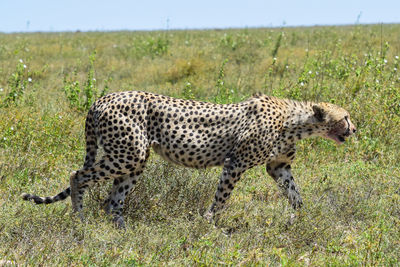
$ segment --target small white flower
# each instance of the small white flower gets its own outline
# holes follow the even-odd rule
[[[60,115],[57,117],[60,119],[62,119],[62,116]]]
[[[376,83],[380,84],[379,83],[379,80],[377,79],[376,78]]]
[[[312,73],[311,69],[308,73],[308,74],[312,74]]]
[[[23,63],[23,60],[21,59],[18,60],[20,61],[18,62]]]
[[[288,69],[289,67],[290,66],[286,65],[285,68]]]
[[[369,55],[365,53],[364,56],[367,57]]]
[[[0,88],[0,92],[3,92],[4,89],[2,88]]]
[[[276,61],[277,59],[278,58],[274,57],[273,60]]]
[[[387,60],[385,58],[384,61],[385,65],[387,62]]]
[[[191,84],[192,83],[188,82],[187,81],[186,86],[191,86]]]
[[[27,68],[27,67],[24,63],[23,68]]]
[[[310,50],[306,49],[305,48],[305,52],[308,52]]]
[[[300,86],[304,86],[304,83],[302,82],[301,81]]]
[[[96,81],[96,79],[94,78],[91,80]]]
[[[12,132],[14,130],[13,126],[11,126],[10,129]]]
[[[315,72],[316,75],[319,75],[319,72]]]
[[[190,43],[186,40],[185,43],[187,45]]]
[[[17,93],[14,93],[14,96],[17,97]]]
[[[28,82],[32,82],[32,78],[30,76],[28,79]]]
[[[3,137],[3,140],[6,141],[8,139],[5,137]]]
[[[396,61],[398,59],[400,58],[397,56],[395,56]]]
[[[396,67],[392,70],[397,71],[397,68]]]

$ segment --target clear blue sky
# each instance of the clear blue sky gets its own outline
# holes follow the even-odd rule
[[[400,0],[272,0],[265,1],[257,0],[187,0],[183,1],[173,0],[143,0],[139,1],[107,0],[0,0],[0,32],[51,31],[74,31],[133,30],[175,29],[193,29],[212,28],[245,27],[295,26],[355,24],[359,15],[359,23],[400,23]]]

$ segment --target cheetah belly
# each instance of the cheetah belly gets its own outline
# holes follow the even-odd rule
[[[154,151],[168,161],[182,166],[196,168],[203,168],[223,165],[226,155],[231,147],[224,143],[214,142],[212,137],[203,136],[195,140],[194,138],[187,137],[171,139],[171,135],[166,131],[163,135],[163,141],[155,140],[151,143]],[[168,142],[164,141],[168,139]]]

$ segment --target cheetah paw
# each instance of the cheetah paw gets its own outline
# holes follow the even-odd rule
[[[302,198],[298,192],[294,191],[290,190],[292,191],[289,191],[288,196],[289,202],[295,210],[301,208],[303,204]]]

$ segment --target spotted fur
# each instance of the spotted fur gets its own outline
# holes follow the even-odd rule
[[[37,204],[47,204],[62,200],[71,195],[73,210],[80,213],[83,195],[88,186],[103,180],[113,179],[113,187],[105,203],[105,210],[113,215],[113,220],[120,226],[124,226],[122,211],[125,198],[137,181],[145,166],[151,148],[165,159],[176,164],[193,168],[204,168],[214,166],[223,166],[222,172],[214,200],[204,217],[211,221],[217,212],[221,211],[243,172],[257,165],[266,164],[267,171],[282,189],[294,209],[301,207],[302,203],[298,188],[291,173],[291,164],[295,156],[295,142],[306,137],[319,136],[331,139],[339,143],[344,142],[345,138],[356,131],[347,111],[337,106],[326,103],[298,102],[259,94],[241,103],[222,105],[190,100],[185,100],[144,92],[131,91],[110,94],[97,100],[88,112],[85,129],[86,139],[86,156],[83,168],[72,173],[70,180],[70,187],[53,197],[41,197],[24,193],[23,199],[32,200]],[[102,146],[105,153],[96,161],[97,146]]]

